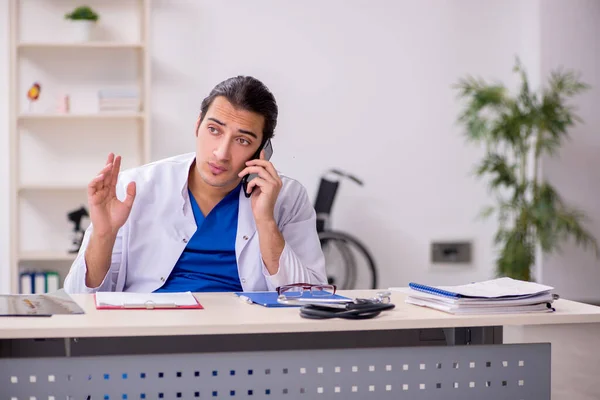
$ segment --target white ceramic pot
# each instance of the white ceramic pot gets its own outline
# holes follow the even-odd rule
[[[92,40],[92,33],[95,23],[94,21],[82,20],[71,21],[72,27],[72,37],[73,41],[78,42],[86,42]]]

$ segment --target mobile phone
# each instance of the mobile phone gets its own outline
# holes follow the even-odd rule
[[[254,155],[251,159],[256,159],[260,158],[260,153],[264,148],[265,152],[265,160],[270,160],[273,153],[273,149],[270,138],[264,144]],[[255,178],[259,175],[255,173],[250,173],[252,174],[245,175],[242,179],[243,188],[245,196],[248,198],[251,196],[251,192],[248,194],[247,187],[249,182]]]

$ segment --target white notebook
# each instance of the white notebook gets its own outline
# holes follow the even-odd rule
[[[492,306],[509,306],[533,304],[544,302],[552,302],[556,297],[553,293],[546,292],[538,294],[526,296],[511,297],[491,298],[477,298],[479,297],[467,298],[462,297],[454,298],[413,290],[409,288],[405,293],[409,294],[409,297],[423,300],[459,306],[475,306],[479,305]]]
[[[487,306],[483,305],[469,306],[454,305],[435,302],[410,297],[406,299],[406,304],[407,303],[430,308],[446,312],[451,314],[464,315],[500,314],[531,313],[542,313],[555,311],[550,302],[542,302],[533,304],[529,304],[508,306]]]
[[[97,292],[95,296],[96,307],[100,309],[105,308],[144,308],[148,309],[161,308],[202,308],[197,300],[191,292],[163,293],[142,293],[120,292]]]

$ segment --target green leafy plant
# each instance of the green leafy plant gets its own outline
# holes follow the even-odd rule
[[[489,188],[495,199],[496,204],[485,208],[481,215],[487,218],[495,213],[500,224],[493,243],[500,248],[496,263],[497,276],[505,276],[528,281],[532,280],[532,268],[536,261],[536,249],[538,245],[544,253],[560,251],[562,242],[571,238],[584,249],[592,248],[598,258],[600,254],[596,240],[584,226],[588,219],[583,212],[568,206],[553,186],[542,178],[540,172],[540,159],[545,154],[552,156],[556,155],[563,141],[569,137],[568,129],[581,120],[566,101],[590,87],[572,71],[556,70],[550,73],[546,86],[537,91],[532,91],[524,68],[517,58],[514,70],[520,77],[520,88],[513,96],[502,83],[489,83],[471,76],[461,79],[455,87],[466,104],[458,119],[459,123],[466,128],[467,141],[485,146],[485,154],[475,171],[476,177],[489,177]]]
[[[81,20],[86,20],[90,21],[97,22],[99,18],[99,16],[93,9],[88,6],[80,6],[75,9],[71,12],[65,15],[65,19],[74,20],[74,21]]]

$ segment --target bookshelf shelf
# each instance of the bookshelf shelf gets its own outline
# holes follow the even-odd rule
[[[19,259],[22,261],[72,261],[76,259],[76,254],[69,253],[65,252],[51,251],[29,251],[27,252],[21,252],[19,255]]]
[[[18,118],[21,121],[52,120],[112,120],[127,119],[142,120],[146,120],[146,115],[141,112],[100,112],[96,113],[66,114],[38,113],[29,113],[31,114],[24,113],[19,115]]]
[[[20,192],[31,191],[56,191],[79,192],[84,192],[87,188],[87,183],[75,184],[71,184],[49,183],[47,184],[28,184],[20,185],[18,189]]]
[[[145,45],[142,43],[130,43],[108,42],[94,42],[72,43],[66,42],[62,43],[42,42],[24,42],[16,44],[18,49],[75,49],[124,49],[141,50],[145,49]]]

